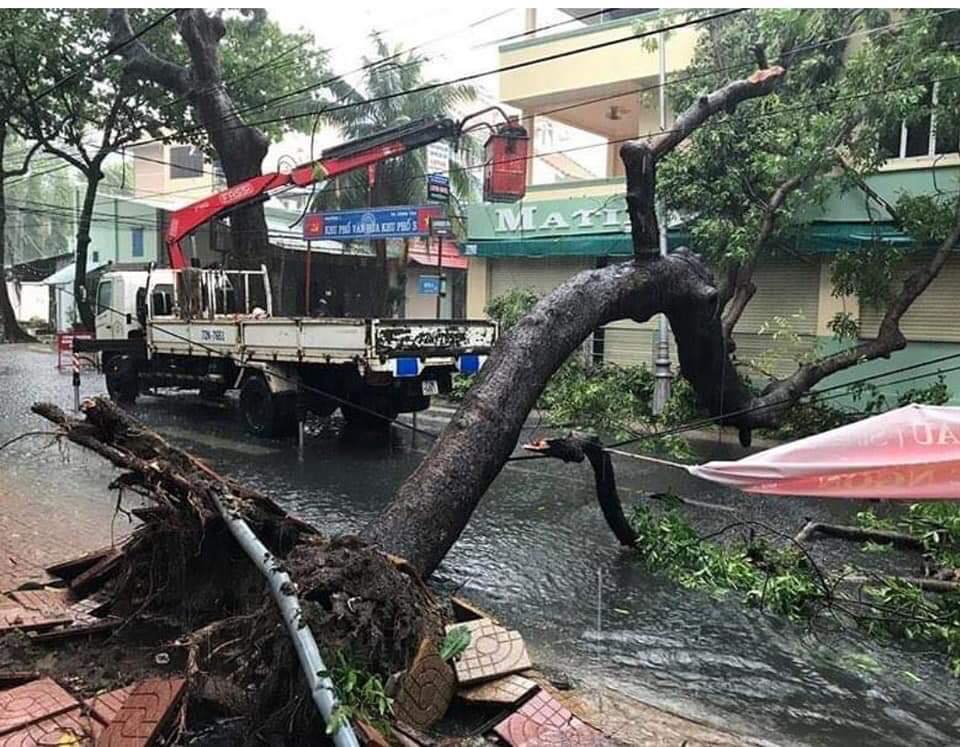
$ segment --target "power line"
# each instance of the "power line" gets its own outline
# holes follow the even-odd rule
[[[535,158],[543,158],[548,156],[601,147],[608,147],[609,145],[647,138],[674,131],[658,131],[650,133],[613,140],[602,143],[557,150],[544,153],[536,153],[526,156],[527,160]],[[846,39],[887,30],[921,20],[914,18],[880,27],[850,33],[836,38],[797,48],[794,52],[829,45]],[[627,93],[640,93],[661,88],[660,84],[654,84],[627,91],[621,91],[616,94],[600,97],[538,113],[538,116],[545,116],[621,96]],[[742,69],[749,66],[745,65],[734,65],[703,72],[670,81],[664,85],[675,85],[736,69]],[[398,180],[388,180],[388,183],[401,183],[421,180],[426,178],[426,173]],[[787,111],[795,111],[805,108],[818,108],[819,104],[801,106],[769,113],[771,117]],[[881,93],[912,88],[923,83],[916,82],[893,89],[885,89],[871,93]],[[834,97],[835,101],[863,98],[863,93],[846,97]],[[482,168],[484,164],[478,164],[461,166],[462,171]],[[136,158],[169,164],[170,162],[131,154]],[[957,12],[953,9],[939,12],[938,16],[950,12]],[[350,187],[341,187],[340,191],[355,191]],[[951,80],[947,78],[941,80]],[[165,193],[155,193],[161,195]]]
[[[367,99],[361,102],[264,120],[228,127],[227,130],[252,127],[316,115],[320,111],[326,113],[362,106],[367,106],[373,103],[437,89],[505,72],[608,47],[670,31],[715,20],[743,12],[743,9],[732,9],[690,20],[662,26],[652,30],[635,33],[626,37],[602,42],[541,57],[462,76],[447,80],[425,84],[421,86]],[[185,128],[161,137],[152,138],[128,144],[127,148],[157,142],[166,141],[178,136],[187,135],[206,129],[200,125],[189,128]]]

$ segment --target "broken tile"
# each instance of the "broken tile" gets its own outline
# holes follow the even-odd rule
[[[73,593],[81,596],[88,590],[103,584],[107,578],[116,572],[124,555],[122,551],[114,549],[70,581],[70,588]]]
[[[82,556],[49,566],[45,569],[48,574],[67,580],[71,579],[95,565],[95,564],[115,551],[114,546],[108,546],[93,551]]]
[[[66,615],[52,616],[46,613],[28,609],[15,604],[11,606],[0,607],[0,631],[13,629],[30,630],[36,630],[53,627],[71,622],[71,618]]]
[[[470,702],[485,703],[512,704],[518,701],[538,687],[537,683],[519,674],[512,674],[499,679],[460,690],[458,694],[461,698]]]
[[[438,721],[445,713],[453,698],[456,684],[454,675],[450,667],[439,655],[433,641],[425,640],[418,651],[417,655],[401,681],[394,703],[394,713],[401,720],[418,729],[426,729]]]
[[[529,747],[553,745],[567,747],[578,747],[582,745],[606,745],[611,743],[608,738],[588,724],[577,717],[554,698],[542,690],[517,710],[494,727],[496,734],[514,747]]]
[[[8,689],[14,687],[28,683],[39,678],[40,674],[35,671],[28,670],[10,671],[0,671],[0,690]]]
[[[46,589],[9,592],[9,596],[24,608],[53,615],[65,615],[70,604],[69,593],[66,589],[51,589]]]
[[[462,684],[480,682],[529,668],[531,665],[525,645],[519,632],[505,628],[486,619],[446,626],[447,633],[458,627],[467,627],[471,634],[470,644],[454,662],[454,666],[458,681]]]
[[[137,683],[133,688],[111,722],[107,726],[97,741],[98,747],[148,747],[156,743],[163,731],[168,725],[186,689],[186,680],[182,678],[165,679],[151,678]]]
[[[0,735],[4,735],[44,719],[64,713],[79,706],[78,702],[52,679],[44,678],[8,690],[0,691]]]

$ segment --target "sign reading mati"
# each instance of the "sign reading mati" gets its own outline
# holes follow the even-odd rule
[[[361,210],[336,211],[310,214],[304,220],[304,239],[326,239],[339,240],[392,238],[425,235],[429,233],[429,218],[440,217],[440,206],[402,206],[397,207],[370,208]]]

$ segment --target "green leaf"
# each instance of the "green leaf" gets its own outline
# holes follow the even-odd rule
[[[440,648],[440,656],[445,661],[449,661],[459,656],[467,647],[471,640],[471,634],[468,628],[464,626],[457,626],[450,630],[447,634]]]

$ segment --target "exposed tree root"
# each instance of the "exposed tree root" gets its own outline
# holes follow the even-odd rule
[[[213,496],[234,495],[237,510],[293,577],[306,620],[329,664],[336,651],[347,651],[356,666],[385,677],[406,667],[424,638],[442,636],[444,612],[423,583],[397,562],[355,537],[326,538],[305,522],[290,516],[266,496],[223,477],[197,459],[175,447],[106,400],[99,398],[83,403],[84,420],[73,419],[51,404],[35,404],[32,410],[58,425],[69,440],[91,449],[125,471],[112,485],[145,496],[153,505],[122,550],[108,587],[112,613],[126,618],[128,625],[162,621],[185,649],[193,703],[209,714],[247,716],[261,731],[319,735],[323,732],[280,617],[265,590],[264,579],[235,543],[211,500]]]

